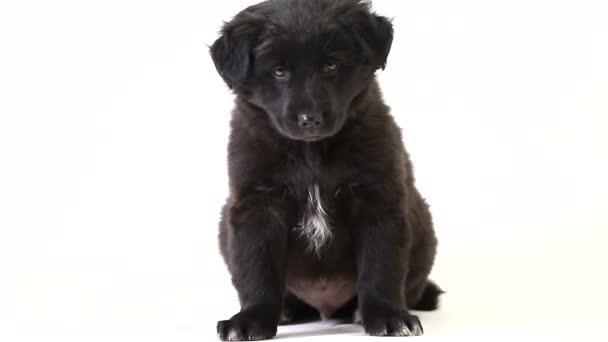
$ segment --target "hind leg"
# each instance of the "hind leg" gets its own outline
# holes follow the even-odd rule
[[[408,305],[408,308],[412,310],[425,311],[432,311],[437,309],[439,305],[439,296],[444,293],[436,284],[429,280],[427,280],[424,286],[417,288],[416,291],[409,294],[411,296],[416,296],[412,301],[413,305]]]
[[[412,262],[407,277],[405,288],[405,297],[408,308],[416,310],[434,310],[437,306],[438,297],[442,292],[436,285],[428,279],[432,267],[435,250],[434,251],[434,242],[432,246],[419,245],[412,248],[413,254],[411,257]]]
[[[437,240],[434,231],[431,215],[428,206],[417,190],[413,189],[412,194],[408,203],[408,225],[412,230],[414,238],[410,252],[410,263],[404,290],[408,308],[416,310],[433,310],[437,308],[438,301],[438,297],[442,292],[440,288],[428,279],[430,273],[434,262],[437,246]]]
[[[320,316],[319,312],[314,308],[302,301],[292,294],[288,293],[284,299],[282,311],[280,318],[279,325],[285,325],[309,322],[319,320]]]

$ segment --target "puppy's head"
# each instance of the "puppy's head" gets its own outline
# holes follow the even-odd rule
[[[220,36],[211,47],[210,51],[217,70],[229,87],[238,95],[266,112],[276,130],[285,136],[295,140],[316,141],[336,134],[348,119],[353,102],[367,87],[377,69],[384,68],[392,42],[393,30],[390,20],[372,13],[368,2],[357,0],[270,0],[245,9],[224,26]]]

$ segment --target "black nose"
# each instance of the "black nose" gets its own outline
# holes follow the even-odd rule
[[[318,128],[322,125],[323,121],[322,115],[318,113],[303,113],[298,115],[297,120],[299,126],[305,128]]]

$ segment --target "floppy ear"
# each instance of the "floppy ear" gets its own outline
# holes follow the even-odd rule
[[[393,39],[393,28],[391,22],[388,18],[377,15],[371,11],[371,3],[359,0],[352,0],[350,1],[344,1],[343,6],[337,7],[335,16],[339,21],[344,29],[350,32],[362,53],[367,63],[375,70],[380,68],[385,69],[387,58],[389,54]]]
[[[371,42],[372,48],[375,53],[376,57],[375,65],[384,69],[386,66],[387,59],[392,45],[393,37],[393,26],[389,19],[385,17],[372,14],[373,20],[375,23],[371,25],[374,26],[373,34],[374,38]]]
[[[213,44],[210,48],[210,53],[213,61],[218,72],[230,89],[237,87],[246,79],[251,66],[251,52],[256,42],[262,27],[260,19],[252,13],[245,11],[236,16],[232,21],[226,23],[222,29],[221,35]]]

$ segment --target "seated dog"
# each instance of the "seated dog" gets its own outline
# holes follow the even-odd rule
[[[428,279],[434,260],[437,243],[428,206],[415,187],[411,163],[403,145],[400,131],[383,100],[375,75],[376,70],[385,67],[393,36],[393,29],[389,20],[372,12],[367,2],[355,0],[270,0],[245,9],[224,25],[221,35],[209,49],[219,74],[236,95],[228,151],[230,195],[223,209],[219,235],[220,247],[241,303],[241,311],[228,320],[218,322],[217,329],[220,340],[258,340],[275,337],[278,324],[318,318],[356,317],[369,335],[400,336],[421,335],[423,331],[419,319],[407,310],[434,310],[442,290]]]

